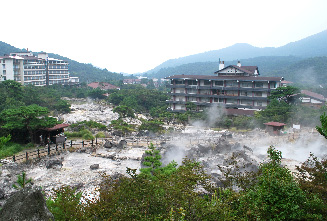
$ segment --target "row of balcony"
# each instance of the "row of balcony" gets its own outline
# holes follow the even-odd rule
[[[275,88],[266,88],[260,87],[255,88],[251,87],[238,87],[226,86],[228,87],[220,86],[196,86],[178,85],[167,85],[167,88],[178,88],[195,89],[197,90],[202,89],[210,89],[227,90],[240,90],[240,89],[244,91],[268,91],[275,90]]]
[[[242,108],[253,109],[264,109],[267,107],[265,106],[257,106],[259,105],[254,106],[250,105],[234,104],[229,104],[213,103],[207,103],[205,104],[201,103],[196,104],[199,106],[208,107],[213,106],[218,104],[219,106],[219,104],[224,105],[225,108],[239,108],[244,109]],[[176,112],[185,112],[185,110],[181,109],[171,109],[171,111]]]
[[[178,96],[195,97],[204,98],[202,97],[215,98],[230,98],[237,99],[254,100],[265,100],[269,99],[267,97],[257,96],[245,96],[239,95],[241,96],[235,95],[221,94],[217,95],[197,94],[188,94],[174,93],[170,95],[173,95]]]

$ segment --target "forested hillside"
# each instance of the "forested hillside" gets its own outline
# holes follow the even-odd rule
[[[118,84],[120,80],[124,78],[122,74],[116,73],[111,72],[105,69],[100,69],[95,67],[91,64],[86,64],[75,61],[63,56],[51,53],[49,53],[49,57],[55,58],[67,61],[69,62],[69,70],[71,74],[71,76],[77,76],[80,78],[80,82],[85,82],[87,83],[96,81],[105,82],[109,82],[113,84]],[[24,49],[20,49],[3,42],[0,41],[0,56],[3,56],[5,54],[9,54],[12,52],[16,52],[27,51]],[[36,51],[35,54],[37,53]]]

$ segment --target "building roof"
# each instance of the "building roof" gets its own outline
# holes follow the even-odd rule
[[[323,101],[324,101],[325,103],[326,99],[323,95],[316,93],[306,90],[301,90],[301,94],[303,94],[310,97],[318,100]]]
[[[53,127],[51,128],[44,128],[44,130],[49,131],[54,131],[60,129],[66,128],[67,127],[71,125],[68,124],[58,124]]]
[[[108,83],[106,82],[93,82],[89,84],[88,85],[88,86],[93,88],[96,89],[94,88],[99,88],[103,90],[115,89],[119,89],[120,88],[116,86]]]
[[[136,83],[140,83],[141,81],[141,79],[123,79],[123,83],[131,84]]]
[[[213,73],[217,74],[223,70],[224,70],[231,67],[235,68],[250,75],[253,75],[255,72],[256,70],[259,75],[259,71],[257,66],[242,66],[240,67],[236,65],[230,65],[228,66],[227,66],[224,68]]]
[[[286,124],[278,122],[267,122],[269,123],[264,123],[265,125],[270,126],[276,126],[280,127],[281,126],[285,126]]]
[[[282,77],[268,77],[250,76],[222,76],[204,75],[174,75],[172,76],[166,77],[166,79],[179,79],[190,80],[194,79],[207,80],[235,80],[254,81],[281,81]]]

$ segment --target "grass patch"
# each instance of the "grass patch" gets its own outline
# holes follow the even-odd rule
[[[26,149],[29,149],[34,146],[33,144],[21,145],[22,144],[13,143],[9,142],[0,149],[0,159],[2,159],[13,155],[22,151]]]

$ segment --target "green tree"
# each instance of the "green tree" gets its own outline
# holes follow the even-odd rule
[[[11,132],[17,130],[23,131],[27,131],[30,137],[29,138],[30,141],[33,141],[33,131],[34,131],[40,128],[48,127],[52,127],[58,123],[56,119],[51,117],[47,116],[49,112],[47,108],[36,105],[31,105],[27,106],[22,106],[18,108],[10,109],[5,110],[0,113],[1,125],[0,123],[2,129],[5,129]]]
[[[265,110],[255,112],[255,117],[258,122],[262,124],[268,122],[273,121],[278,122],[282,122],[287,123],[291,116],[292,116],[293,110],[292,106],[287,103],[283,100],[279,101],[276,99],[272,99]]]
[[[139,128],[140,132],[142,130],[147,130],[155,133],[159,133],[163,131],[165,129],[161,126],[164,124],[160,121],[154,120],[146,121],[147,120],[143,121],[140,127]]]
[[[27,179],[26,174],[23,170],[22,174],[17,176],[17,181],[15,182],[19,185],[18,186],[15,184],[13,184],[13,187],[16,189],[23,188],[23,189],[25,188],[27,184],[32,182],[32,179],[31,178]]]
[[[299,88],[288,85],[287,86],[279,87],[276,90],[272,91],[270,97],[269,95],[269,99],[275,99],[282,100],[288,104],[294,104],[298,99],[300,94],[300,90]]]
[[[57,220],[86,220],[85,215],[83,211],[83,205],[81,202],[82,196],[82,192],[79,192],[75,189],[69,186],[63,186],[58,189],[53,189],[54,195],[46,200],[47,207],[54,216],[56,221]]]
[[[125,105],[122,105],[115,107],[113,110],[114,113],[118,113],[120,118],[130,117],[133,118],[135,117],[133,109]]]
[[[316,130],[323,136],[327,139],[327,117],[326,113],[323,113],[320,117],[321,126],[316,126]]]
[[[322,218],[313,208],[318,208],[321,202],[318,198],[312,199],[308,198],[305,192],[300,187],[293,176],[290,170],[282,166],[281,163],[282,156],[281,152],[276,150],[272,147],[270,147],[267,152],[270,159],[269,162],[261,164],[259,168],[259,174],[257,178],[257,182],[248,190],[245,193],[240,199],[240,205],[239,210],[247,219],[254,220],[262,219],[271,220],[285,220],[283,219],[292,220]]]

